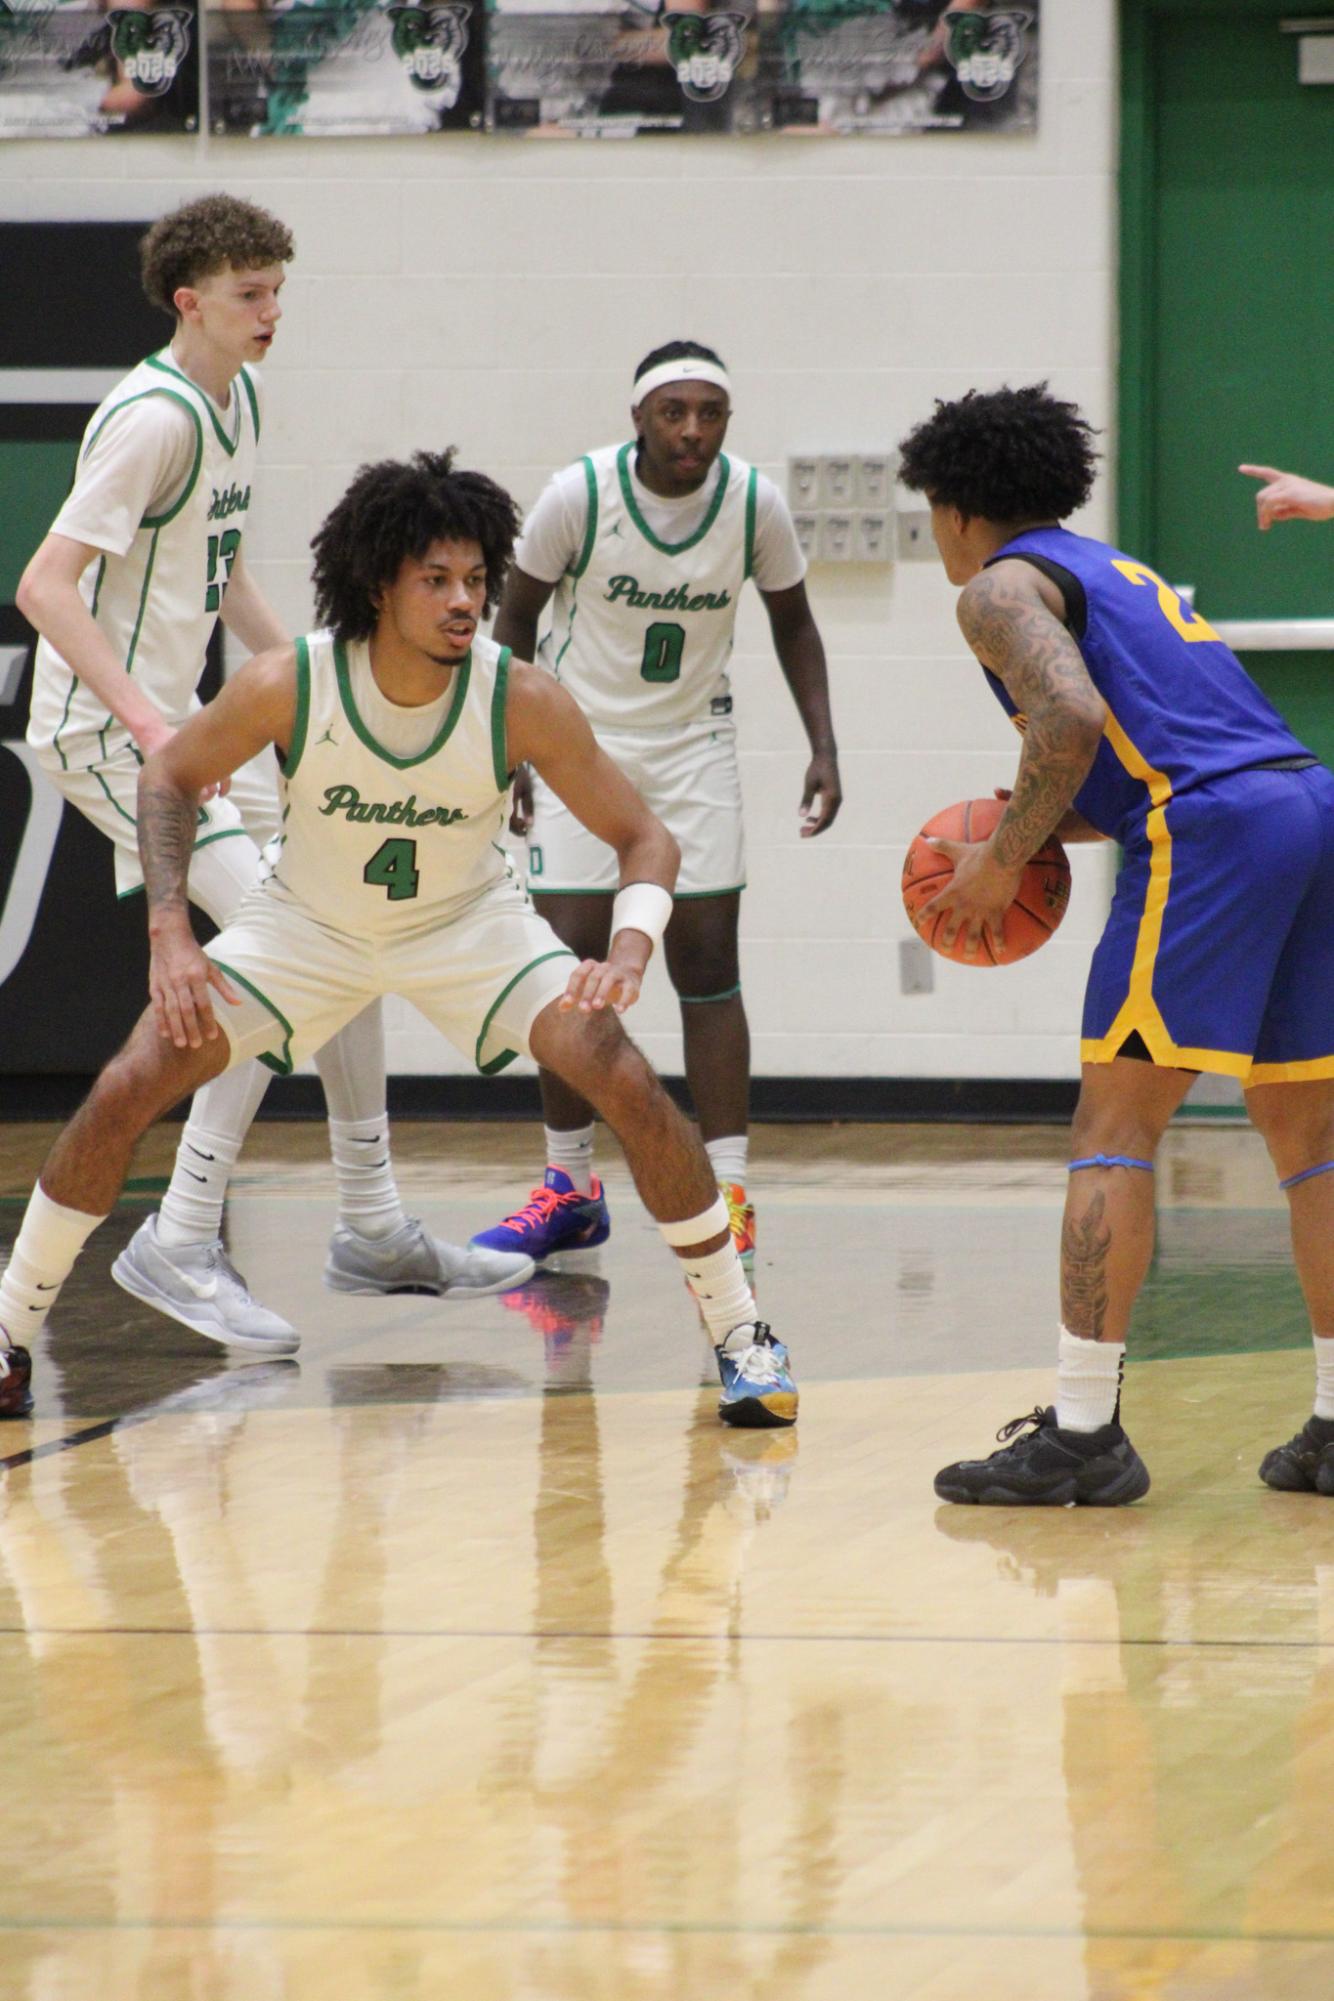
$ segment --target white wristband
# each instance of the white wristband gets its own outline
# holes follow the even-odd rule
[[[622,929],[635,929],[646,935],[654,946],[660,942],[672,912],[673,900],[670,892],[657,883],[634,882],[619,889],[613,901],[611,931],[612,938]]]

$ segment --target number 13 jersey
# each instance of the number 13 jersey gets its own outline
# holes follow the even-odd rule
[[[233,382],[226,412],[175,366],[167,349],[134,368],[99,405],[84,434],[74,488],[53,528],[105,551],[81,577],[79,591],[119,662],[168,720],[179,723],[197,704],[195,695],[232,566],[239,552],[250,504],[259,429],[259,404],[249,369],[243,367]],[[135,422],[132,406],[167,398],[190,419],[184,483],[135,521],[113,524],[114,505],[104,522],[84,522],[79,476],[113,417],[120,427]],[[44,639],[37,647],[29,743],[65,770],[85,769],[103,761],[128,742],[128,733]],[[118,428],[106,433],[111,455],[136,450],[130,435]]]
[[[595,728],[653,728],[706,718],[726,695],[738,596],[754,565],[756,472],[744,463],[721,454],[708,476],[706,511],[693,532],[674,544],[659,538],[643,516],[632,486],[633,443],[600,449],[582,460],[589,501],[583,545],[554,592],[550,659],[553,669]]]

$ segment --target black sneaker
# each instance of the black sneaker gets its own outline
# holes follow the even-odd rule
[[[1039,1408],[1006,1424],[996,1435],[1004,1448],[985,1459],[959,1462],[942,1469],[933,1482],[937,1496],[951,1502],[999,1505],[1110,1506],[1133,1502],[1149,1491],[1150,1476],[1118,1422],[1087,1433],[1058,1427],[1054,1407]]]
[[[1286,1443],[1269,1451],[1259,1466],[1259,1477],[1272,1488],[1282,1491],[1334,1493],[1334,1421],[1312,1415],[1300,1431]],[[1327,1462],[1329,1471],[1329,1485],[1321,1485],[1319,1476],[1322,1468]]]

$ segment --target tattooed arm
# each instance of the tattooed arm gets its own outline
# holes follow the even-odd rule
[[[226,684],[217,698],[193,716],[143,764],[138,783],[138,839],[147,899],[151,956],[149,980],[151,999],[160,1034],[180,1048],[197,1048],[218,1034],[209,988],[234,1004],[238,998],[216,966],[199,948],[190,925],[188,883],[200,798],[272,742],[284,748],[290,741],[296,706],[295,653],[287,647],[257,656]]]
[[[1027,722],[1019,768],[1004,814],[989,841],[979,846],[936,842],[956,868],[948,885],[927,907],[954,919],[941,930],[948,945],[962,929],[966,951],[978,951],[984,931],[998,937],[1004,911],[1015,894],[1024,864],[1065,821],[1094,759],[1106,719],[1106,708],[1063,621],[1060,593],[1034,566],[1015,560],[982,570],[962,591],[958,609],[959,624],[978,659],[1000,679]]]

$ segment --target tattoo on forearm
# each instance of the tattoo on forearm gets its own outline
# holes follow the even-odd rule
[[[1002,681],[1026,720],[1023,749],[1012,797],[993,838],[992,853],[999,864],[1017,868],[1041,847],[1062,819],[1093,763],[1106,714],[1075,641],[1036,594],[998,572],[984,571],[968,585],[960,601],[960,623],[975,653]]]
[[[138,805],[138,842],[148,904],[152,910],[188,906],[187,880],[194,839],[197,809],[194,801],[167,787],[145,787],[140,790]]]
[[[1105,1224],[1106,1196],[1100,1191],[1095,1193],[1081,1216],[1066,1219],[1062,1227],[1061,1252],[1062,1318],[1070,1331],[1084,1338],[1101,1339],[1105,1324],[1108,1305],[1106,1267],[1112,1240],[1111,1228]]]

